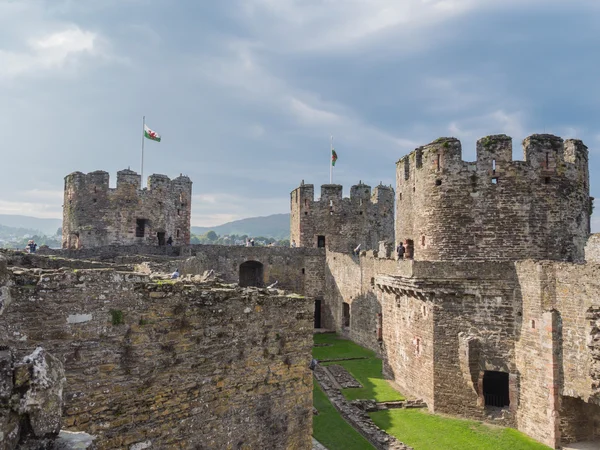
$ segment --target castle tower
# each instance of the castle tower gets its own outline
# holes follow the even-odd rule
[[[132,170],[127,169],[117,172],[117,186],[113,189],[109,188],[109,173],[98,171],[87,174],[75,172],[65,177],[65,192],[63,208],[63,248],[85,248],[109,245],[129,245],[133,244],[154,245],[165,245],[170,236],[174,245],[189,245],[190,231],[192,183],[188,177],[183,176],[170,180],[167,176],[155,174],[148,177],[148,188],[141,189],[141,176]]]
[[[473,162],[462,162],[461,143],[453,138],[441,138],[412,152],[398,161],[396,174],[397,194],[396,241],[408,241],[414,249],[414,258],[420,260],[486,259],[491,260],[543,259],[577,261],[583,260],[585,241],[589,233],[589,176],[587,164],[587,147],[580,141],[569,140],[565,142],[559,137],[548,135],[534,135],[523,140],[524,161],[512,161],[512,140],[505,135],[486,136],[477,142],[477,160]]]
[[[350,188],[350,198],[342,198],[342,185],[326,184],[321,186],[321,199],[314,201],[314,186],[302,184],[291,193],[291,228],[290,239],[302,247],[325,247],[333,251],[350,252],[360,244],[362,250],[377,249],[379,240],[393,241],[393,228],[394,192],[391,187],[379,186],[372,192],[370,187],[362,182]]]

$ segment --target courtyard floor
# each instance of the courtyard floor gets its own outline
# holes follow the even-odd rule
[[[425,409],[390,409],[368,413],[375,424],[407,445],[420,450],[548,450],[548,447],[513,429],[493,426],[481,422],[452,418],[431,414]],[[342,389],[342,393],[347,400],[364,399],[372,399],[378,402],[383,402],[403,400],[402,394],[395,390],[383,377],[381,370],[381,361],[373,352],[334,334],[314,334],[313,357],[321,361],[324,366],[335,364],[343,366],[363,387]],[[330,450],[363,449],[374,449],[372,445],[343,419],[315,381],[314,392],[314,405],[320,414],[314,417],[313,436]]]

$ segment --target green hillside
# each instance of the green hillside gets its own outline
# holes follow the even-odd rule
[[[229,222],[218,226],[208,227],[200,227],[192,226],[191,230],[194,235],[202,235],[211,230],[220,236],[234,234],[238,235],[261,236],[273,238],[278,240],[285,239],[289,239],[290,225],[290,214],[275,214],[269,216],[248,218]]]

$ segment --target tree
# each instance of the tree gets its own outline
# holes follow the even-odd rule
[[[218,235],[214,231],[210,230],[212,231],[208,231],[205,235],[206,239],[207,239],[212,242],[217,240],[218,239]]]

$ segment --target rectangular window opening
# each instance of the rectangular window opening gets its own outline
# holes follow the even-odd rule
[[[440,154],[437,154],[436,165],[436,170],[439,171],[440,171],[441,167],[441,158]]]
[[[494,177],[491,179],[491,183],[494,184],[498,184],[498,177]]]
[[[344,301],[343,305],[342,318],[343,326],[347,328],[351,327],[350,326],[350,305]]]
[[[144,237],[145,235],[145,231],[147,219],[136,219],[136,237]]]
[[[321,235],[320,235],[318,236],[317,237],[317,247],[320,248],[325,248],[325,236]]]
[[[179,238],[180,236],[180,229],[177,229],[176,232],[176,237]]]
[[[494,174],[496,171],[496,161],[494,158],[492,161],[492,170]]]

